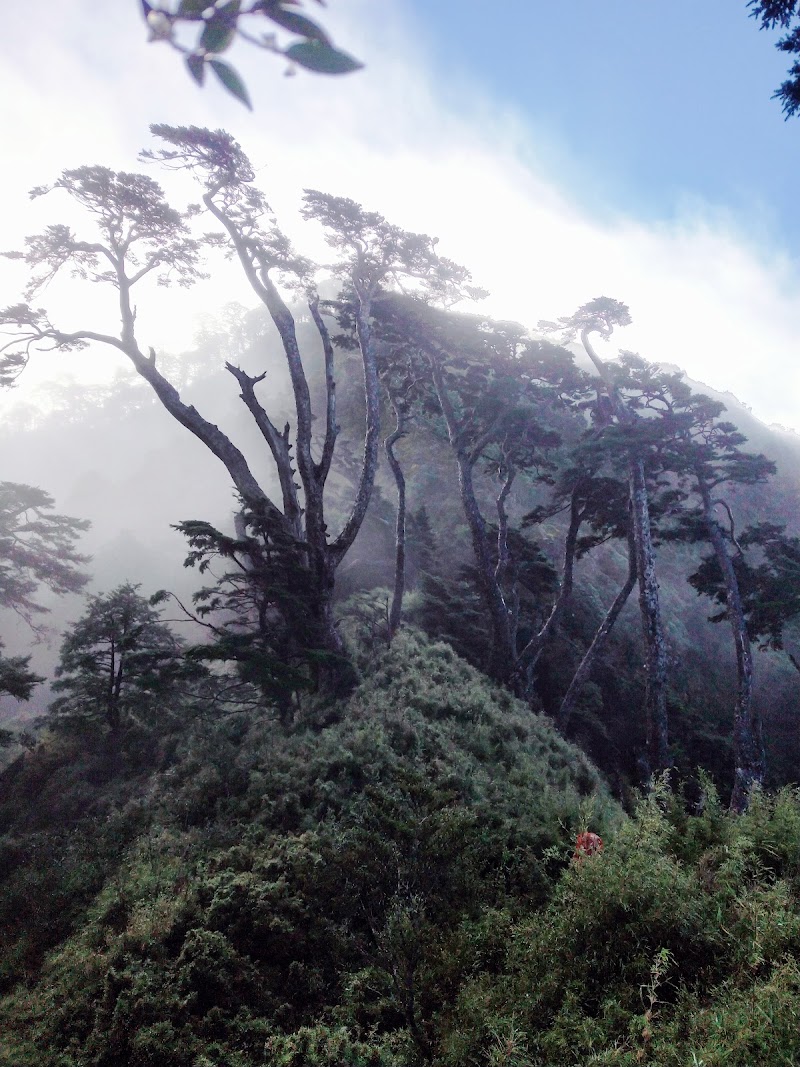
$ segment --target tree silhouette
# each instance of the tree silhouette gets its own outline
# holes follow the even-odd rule
[[[790,56],[800,56],[800,3],[796,0],[749,0],[748,5],[751,16],[760,22],[760,28],[770,30],[777,28],[787,31],[783,37],[777,42],[776,47]],[[780,100],[784,114],[787,119],[794,116],[800,109],[800,60],[794,60],[788,72],[789,76],[773,95]]]
[[[302,570],[309,593],[309,646],[341,661],[342,645],[331,611],[335,573],[363,523],[375,481],[380,445],[380,384],[371,320],[373,302],[381,289],[405,280],[430,301],[470,294],[468,272],[435,253],[435,240],[402,230],[347,199],[307,190],[303,217],[321,224],[337,257],[328,269],[352,297],[355,331],[364,375],[365,435],[358,482],[343,528],[331,538],[325,516],[325,489],[338,439],[335,351],[316,286],[317,267],[296,253],[276,224],[263,194],[254,186],[254,168],[236,141],[227,132],[162,126],[151,128],[164,147],[143,153],[143,158],[189,173],[200,184],[202,204],[180,212],[168,204],[159,185],[146,175],[117,172],[97,166],[65,171],[52,187],[33,191],[38,196],[55,190],[66,193],[84,209],[94,227],[90,239],[79,239],[66,224],[56,224],[26,240],[25,251],[12,254],[28,263],[32,273],[26,296],[29,301],[63,270],[112,291],[119,310],[119,332],[105,334],[87,327],[67,334],[51,322],[45,311],[18,304],[0,313],[0,323],[16,334],[16,353],[26,353],[35,348],[75,349],[98,343],[122,353],[150,386],[168,413],[197,437],[225,467],[244,505],[269,532],[270,544],[285,551]],[[294,396],[294,425],[277,426],[256,392],[267,373],[253,375],[230,362],[225,363],[258,430],[278,476],[280,504],[275,502],[254,474],[250,462],[227,434],[187,403],[160,370],[154,348],[144,352],[137,337],[134,294],[146,278],[163,285],[192,285],[201,275],[206,248],[221,248],[239,263],[247,285],[269,312],[282,346]],[[317,332],[324,363],[324,433],[316,439],[311,391],[286,290],[304,303]],[[195,217],[207,214],[219,229],[196,240],[190,228]]]
[[[88,576],[80,569],[90,558],[77,552],[75,544],[81,533],[90,527],[88,521],[53,513],[54,501],[44,490],[20,483],[0,482],[0,606],[14,611],[33,628],[35,619],[49,610],[36,599],[36,592],[42,585],[57,596],[80,591],[88,581]]]
[[[51,704],[50,715],[54,724],[102,722],[111,735],[116,735],[127,718],[145,719],[177,679],[189,673],[183,661],[181,644],[159,615],[138,592],[139,586],[125,583],[110,593],[89,597],[86,613],[64,637],[53,690],[62,694]]]
[[[660,771],[670,766],[667,706],[667,648],[661,611],[650,517],[650,494],[645,460],[648,452],[647,428],[643,426],[634,406],[626,402],[615,379],[613,368],[599,357],[590,340],[594,333],[608,340],[616,327],[628,325],[631,320],[627,306],[611,298],[599,297],[580,308],[571,316],[559,319],[556,323],[542,322],[540,327],[560,333],[563,340],[573,340],[578,336],[598,375],[598,410],[605,412],[609,425],[616,424],[626,461],[631,505],[631,518],[635,550],[641,624],[646,652],[646,707],[648,758],[651,771]]]

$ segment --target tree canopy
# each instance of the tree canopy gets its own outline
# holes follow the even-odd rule
[[[176,680],[188,672],[181,655],[181,644],[168,626],[160,621],[159,614],[138,591],[138,586],[126,583],[109,593],[89,597],[85,614],[64,637],[53,689],[61,695],[51,704],[51,720],[57,724],[102,723],[112,734],[117,732],[129,716],[146,719]]]
[[[749,0],[748,5],[752,17],[759,21],[761,29],[772,30],[776,28],[786,31],[775,46],[792,57],[800,56],[800,3],[796,0]],[[787,119],[796,115],[800,107],[800,59],[795,59],[789,69],[787,78],[776,91],[774,95],[781,103],[784,114]]]
[[[30,625],[48,609],[35,598],[41,585],[57,596],[80,591],[89,580],[83,569],[90,558],[77,552],[76,543],[81,533],[89,527],[88,521],[53,513],[54,502],[51,496],[40,488],[13,482],[0,482],[0,607],[11,609]]]
[[[90,525],[87,521],[53,513],[54,502],[51,496],[40,488],[13,482],[0,482],[0,607],[12,611],[33,630],[41,630],[40,620],[49,610],[36,596],[42,586],[57,596],[80,591],[89,580],[83,568],[90,558],[77,552],[75,544],[80,535]],[[37,684],[44,680],[29,669],[30,656],[2,656],[3,643],[0,641],[0,691],[21,700],[28,700]]]

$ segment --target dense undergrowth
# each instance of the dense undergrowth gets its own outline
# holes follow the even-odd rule
[[[113,754],[100,736],[53,736],[0,776],[0,982],[0,1061],[20,1067],[173,1067],[362,1067],[405,1067],[430,1062],[445,1067],[607,1064],[779,1065],[800,1061],[800,802],[793,792],[756,800],[746,817],[728,816],[709,785],[699,815],[660,789],[623,817],[590,764],[547,725],[442,646],[404,632],[389,651],[374,656],[352,698],[335,707],[309,703],[289,729],[252,710],[152,731],[131,730]],[[579,864],[571,860],[575,832],[588,827],[603,834],[605,850]]]

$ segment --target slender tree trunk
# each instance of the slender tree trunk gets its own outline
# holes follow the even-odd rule
[[[637,559],[632,527],[628,535],[628,574],[624,583],[597,630],[575,673],[560,706],[557,718],[557,725],[562,734],[566,732],[580,689],[587,681],[595,662],[615,624],[617,619],[628,600],[637,580]]]
[[[633,457],[629,466],[632,512],[641,620],[646,649],[646,708],[647,754],[650,771],[655,773],[668,769],[671,764],[669,747],[667,701],[667,648],[664,634],[650,525],[648,497],[643,460]]]
[[[457,462],[461,502],[470,532],[474,556],[491,626],[492,638],[488,671],[500,683],[514,683],[515,691],[521,696],[524,681],[515,675],[516,650],[513,638],[513,620],[496,575],[496,565],[490,554],[486,525],[476,498],[473,479],[473,468],[480,454],[474,450],[469,454],[462,441],[462,430],[450,399],[436,352],[428,350],[428,354],[434,385],[447,428],[449,440]]]
[[[124,653],[120,652],[114,681],[112,702],[111,707],[110,725],[112,732],[116,732],[119,728],[121,724],[121,717],[120,708],[122,684],[124,675]]]
[[[118,718],[117,709],[115,703],[115,693],[117,677],[117,660],[115,640],[112,634],[110,641],[109,663],[107,683],[106,708],[106,722],[109,729],[113,734],[118,725]]]
[[[540,630],[519,653],[519,662],[527,677],[530,678],[548,641],[555,631],[571,598],[574,584],[574,572],[577,538],[584,515],[579,503],[579,493],[582,486],[578,484],[572,492],[570,504],[570,517],[565,542],[562,576],[559,591],[547,619]]]
[[[490,555],[485,522],[476,499],[473,480],[473,465],[467,455],[457,453],[460,489],[463,509],[470,529],[472,544],[492,628],[492,646],[490,656],[489,673],[501,683],[516,682],[512,687],[521,696],[523,681],[515,677],[516,655],[513,639],[513,620],[501,588],[495,577],[495,565]]]
[[[733,735],[735,768],[734,784],[730,805],[732,810],[741,813],[747,809],[753,789],[763,785],[766,764],[761,719],[753,701],[753,665],[752,654],[737,577],[722,531],[714,516],[714,505],[702,470],[695,469],[697,483],[702,502],[705,522],[725,586],[728,618],[731,626],[737,662],[737,689],[734,713]]]
[[[386,439],[384,444],[387,458],[395,480],[398,499],[396,517],[394,585],[388,620],[388,639],[390,643],[400,627],[405,586],[406,509],[406,486],[403,472],[394,452],[394,445],[406,434],[406,412],[401,402],[392,396],[391,400],[396,420],[395,430]]]
[[[643,459],[631,451],[628,471],[634,535],[641,621],[646,653],[646,690],[645,709],[649,771],[656,772],[668,769],[671,764],[668,733],[667,692],[667,647],[663,627],[650,523],[648,494]],[[595,352],[588,337],[595,329],[587,327],[581,333],[582,343],[605,385],[614,415],[621,425],[632,427],[638,423],[638,416],[626,407],[603,361]]]

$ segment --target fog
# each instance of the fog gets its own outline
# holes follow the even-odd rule
[[[35,34],[24,7],[11,7],[4,24],[7,58],[0,80],[7,106],[1,193],[8,208],[0,217],[0,248],[18,248],[25,234],[64,217],[64,199],[27,200],[29,188],[55,179],[62,167],[93,163],[135,170],[137,151],[149,142],[149,122],[227,127],[245,147],[282,225],[307,253],[325,258],[318,230],[298,223],[297,206],[304,186],[352,197],[406,228],[439,236],[443,253],[471,267],[478,283],[490,290],[487,313],[533,325],[541,318],[555,318],[603,293],[628,302],[635,320],[621,343],[649,359],[681,364],[692,377],[745,399],[761,419],[796,428],[800,371],[794,354],[800,322],[800,274],[796,250],[780,240],[780,226],[767,226],[765,205],[754,201],[739,213],[676,188],[669,214],[651,219],[604,204],[596,188],[594,161],[559,140],[552,126],[488,92],[478,78],[453,84],[436,68],[422,27],[400,1],[338,0],[324,16],[335,37],[368,62],[364,72],[323,82],[308,75],[285,80],[283,65],[245,48],[234,57],[250,86],[256,109],[252,115],[212,85],[199,92],[171,51],[147,44],[135,5],[60,4],[50,0],[38,8],[48,34]],[[188,293],[155,292],[139,309],[143,342],[161,351],[188,351],[201,312],[243,299],[238,276],[217,264],[211,281]],[[90,297],[76,285],[47,297],[70,320]],[[20,288],[19,271],[0,259],[0,289],[14,300]],[[177,175],[159,175],[182,202],[197,192]],[[82,374],[109,380],[109,360],[82,360]],[[61,367],[50,358],[31,372],[57,376]],[[92,308],[92,324],[113,319],[113,310]],[[571,174],[585,174],[584,182],[562,180],[566,153]]]
[[[122,364],[107,386],[60,380],[25,389],[26,401],[13,406],[0,431],[0,452],[5,458],[6,479],[41,487],[54,497],[56,512],[91,521],[91,529],[81,537],[79,551],[91,555],[89,592],[106,592],[124,582],[141,583],[145,596],[166,587],[187,600],[202,583],[195,571],[182,569],[187,543],[171,525],[187,519],[203,519],[233,533],[232,516],[238,505],[226,471],[204,446],[173,419],[134,371]],[[275,489],[274,474],[262,439],[238,396],[236,381],[223,369],[226,358],[240,362],[251,372],[270,371],[269,412],[277,419],[291,419],[288,379],[274,329],[263,311],[246,312],[241,306],[230,306],[219,319],[206,318],[193,349],[181,356],[163,356],[158,363],[185,399],[222,428],[248,455],[253,470],[268,492]],[[11,611],[0,612],[0,634],[9,654],[33,654],[32,668],[51,675],[62,630],[83,613],[83,596],[69,596],[59,600],[43,590],[38,599],[51,610],[42,620],[46,631],[38,637]],[[46,704],[49,692],[42,686],[26,709],[33,714]],[[17,705],[6,697],[6,710]]]
[[[172,54],[147,46],[138,17],[122,5],[61,5],[49,0],[39,10],[49,30],[44,38],[32,33],[28,13],[14,6],[5,24],[8,61],[0,75],[7,113],[0,248],[20,248],[25,235],[53,222],[79,218],[57,194],[30,202],[29,187],[55,179],[62,167],[94,162],[132,171],[151,121],[228,127],[253,159],[258,176],[283,226],[303,251],[324,261],[327,254],[318,229],[298,222],[297,209],[302,187],[315,187],[358,200],[409,229],[438,235],[442,253],[466,264],[490,293],[485,312],[529,324],[568,313],[601,292],[628,302],[635,322],[606,349],[609,355],[621,344],[653,360],[680,364],[692,378],[741,398],[761,420],[796,428],[800,371],[795,352],[800,320],[800,271],[796,255],[758,225],[758,204],[748,219],[678,190],[670,218],[648,219],[589,203],[561,184],[555,162],[561,149],[545,126],[474,83],[447,86],[430,60],[423,32],[400,3],[339,0],[326,17],[335,37],[369,60],[366,71],[345,79],[284,78],[280,65],[237,56],[257,106],[252,117],[234,100],[210,86],[200,93]],[[142,583],[144,593],[164,584],[187,596],[198,583],[195,573],[181,569],[185,543],[169,525],[191,517],[226,525],[235,506],[226,472],[159,404],[119,355],[93,349],[86,353],[37,355],[13,392],[0,398],[2,478],[40,486],[55,496],[56,510],[92,521],[81,547],[92,556],[90,589],[98,592],[126,580]],[[137,322],[144,347],[152,344],[184,396],[257,459],[256,476],[269,478],[265,451],[222,363],[233,355],[258,374],[276,353],[274,337],[255,346],[237,335],[251,300],[234,265],[215,258],[210,279],[189,292],[153,289],[141,296]],[[80,281],[62,279],[42,295],[61,325],[114,329],[115,303]],[[33,647],[34,668],[50,670],[62,628],[81,612],[81,598],[52,604],[51,639]],[[292,411],[280,360],[263,387],[272,412]],[[5,303],[17,300],[24,280],[18,264],[0,259],[0,281]],[[16,619],[0,618],[0,631],[11,652],[27,652],[31,637]],[[181,205],[198,194],[180,175],[157,175]],[[575,166],[585,166],[590,184],[591,161],[574,157]],[[41,689],[31,707],[40,707],[47,693]]]

